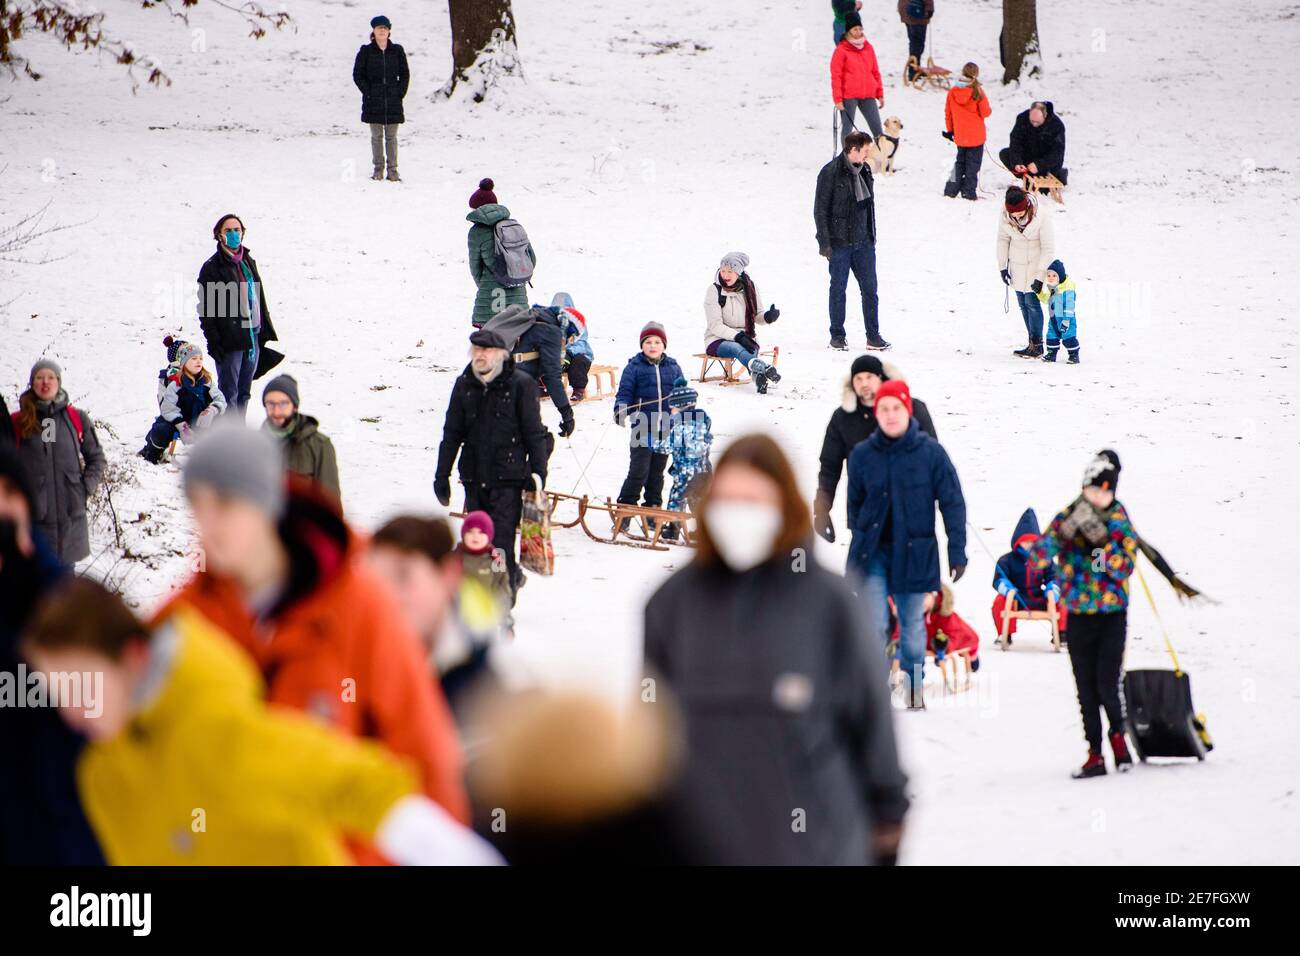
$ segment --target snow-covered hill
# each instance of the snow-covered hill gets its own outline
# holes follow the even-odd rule
[[[1293,729],[1300,707],[1291,660],[1298,632],[1294,516],[1298,339],[1287,300],[1300,250],[1296,232],[1300,114],[1284,75],[1300,37],[1300,5],[1254,2],[1085,0],[1039,5],[1046,74],[1029,88],[1004,90],[996,81],[1000,3],[946,0],[930,34],[935,60],[954,69],[973,58],[989,82],[993,150],[1031,99],[1051,99],[1068,126],[1071,188],[1056,221],[1060,254],[1079,286],[1081,367],[1015,361],[1022,327],[1013,301],[1006,315],[992,247],[1003,172],[986,157],[979,204],[941,197],[953,148],[941,138],[943,95],[899,86],[906,37],[889,1],[867,0],[864,20],[887,75],[886,109],[905,123],[898,173],[878,188],[882,329],[960,471],[975,530],[956,606],[986,642],[976,690],[898,719],[917,796],[905,862],[1101,863],[1288,862],[1300,851]],[[387,10],[413,69],[398,185],[367,180],[368,144],[349,70],[372,11],[347,1],[294,3],[297,29],[252,42],[234,17],[201,2],[188,29],[162,13],[113,4],[109,25],[161,61],[176,84],[133,94],[119,67],[90,53],[68,57],[43,37],[22,42],[47,77],[37,84],[0,82],[0,182],[5,220],[50,203],[47,222],[72,225],[37,247],[56,264],[0,267],[0,387],[12,403],[38,354],[61,361],[71,397],[113,431],[104,441],[124,480],[113,498],[131,558],[101,532],[94,565],[150,606],[187,571],[189,532],[175,468],[153,469],[133,458],[151,418],[165,332],[195,333],[192,284],[220,213],[241,214],[303,403],[337,444],[348,516],[365,528],[404,508],[436,509],[429,487],[447,394],[465,360],[472,285],[464,260],[466,198],[483,175],[530,232],[539,254],[534,300],[567,290],[590,321],[597,360],[622,366],[649,318],[668,326],[670,353],[684,360],[702,347],[701,301],[721,253],[742,248],[766,299],[780,306],[781,387],[763,399],[743,389],[701,388],[720,445],[751,428],[771,429],[797,463],[811,497],[821,436],[852,357],[826,350],[826,269],[811,236],[815,172],[831,157],[830,17],[824,0],[562,4],[549,0],[514,0],[526,79],[483,108],[430,102],[451,70],[445,3]],[[1045,516],[1074,496],[1085,460],[1105,444],[1123,456],[1122,496],[1140,530],[1221,605],[1189,610],[1151,582],[1218,746],[1205,764],[1158,766],[1082,784],[1065,776],[1084,754],[1068,661],[1029,635],[1005,655],[991,646],[991,565],[1027,504]],[[557,531],[558,574],[521,592],[518,651],[543,679],[622,694],[639,668],[641,603],[686,552],[663,555],[598,545],[575,531]],[[552,458],[553,488],[613,496],[626,468],[625,433],[610,423],[610,403],[580,406],[577,433]],[[1167,660],[1152,611],[1136,596],[1130,624],[1129,666],[1162,666]],[[845,558],[844,535],[818,555],[837,568]],[[864,342],[850,299],[851,346]]]

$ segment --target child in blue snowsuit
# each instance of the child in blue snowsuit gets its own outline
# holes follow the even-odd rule
[[[999,558],[996,564],[993,585],[997,593],[992,609],[995,628],[1001,634],[1003,610],[1008,601],[1014,601],[1019,609],[1040,611],[1048,608],[1049,593],[1057,603],[1062,641],[1065,637],[1065,611],[1060,602],[1060,589],[1056,579],[1054,566],[1050,565],[1040,571],[1028,562],[1029,551],[1041,538],[1040,530],[1035,511],[1029,507],[1020,517],[1011,538],[1012,550]],[[1008,622],[1007,642],[1009,646],[1017,622],[1013,619]]]
[[[574,306],[572,297],[561,291],[553,297],[551,307],[557,311],[557,316],[565,341],[565,349],[563,357],[563,370],[567,375],[571,392],[570,400],[573,404],[584,400],[591,366],[594,361],[594,353],[590,345],[585,317]]]
[[[204,356],[202,348],[195,343],[181,342],[169,335],[164,341],[168,354],[169,365],[159,372],[158,398],[159,414],[150,429],[139,455],[154,464],[160,463],[164,452],[176,435],[187,445],[193,440],[196,431],[210,426],[226,408],[226,401],[203,364]]]
[[[1040,302],[1046,305],[1049,318],[1046,336],[1046,350],[1041,359],[1045,362],[1055,362],[1060,347],[1063,343],[1068,351],[1068,364],[1079,364],[1079,345],[1075,310],[1076,286],[1067,276],[1063,263],[1058,259],[1052,261],[1045,273],[1045,283],[1038,295]]]
[[[710,474],[712,470],[709,455],[712,439],[710,418],[706,412],[695,407],[698,396],[684,377],[678,377],[668,398],[671,417],[667,435],[662,441],[656,443],[656,451],[672,456],[669,472],[673,477],[673,484],[668,498],[667,509],[677,511],[693,510],[693,500],[699,476]],[[677,537],[677,527],[667,526],[662,537],[672,540]]]

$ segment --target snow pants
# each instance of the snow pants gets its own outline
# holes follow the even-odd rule
[[[955,197],[960,193],[963,197],[973,200],[977,198],[978,178],[983,156],[983,145],[968,147],[958,147],[955,163],[949,178],[944,188],[944,195],[949,198]]]

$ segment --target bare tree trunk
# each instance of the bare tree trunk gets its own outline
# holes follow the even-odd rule
[[[1004,85],[1019,81],[1024,77],[1040,77],[1042,70],[1040,44],[1036,16],[1036,0],[1003,0],[1003,33],[1001,38],[1004,70],[1002,81]]]
[[[510,0],[449,0],[452,43],[453,74],[440,93],[449,98],[459,87],[468,92],[475,102],[481,102],[501,76],[522,76],[522,69],[518,58],[514,17]]]

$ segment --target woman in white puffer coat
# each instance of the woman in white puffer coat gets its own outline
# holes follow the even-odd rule
[[[1032,359],[1043,356],[1043,337],[1044,317],[1037,294],[1042,288],[1047,268],[1056,257],[1052,216],[1018,186],[1008,187],[998,226],[996,252],[1003,282],[1014,290],[1028,335],[1027,348],[1015,350],[1014,355]]]
[[[757,326],[774,324],[780,313],[774,305],[764,310],[757,288],[745,270],[750,260],[744,252],[730,252],[722,258],[715,280],[706,291],[704,306],[706,321],[706,353],[721,358],[737,359],[749,372],[758,392],[766,393],[768,384],[781,381],[778,372],[759,357],[760,347],[756,337]]]

